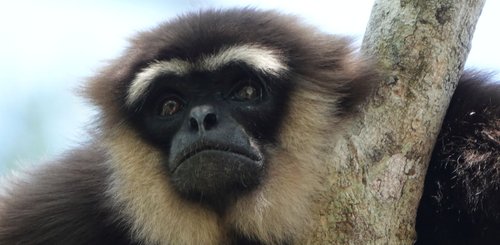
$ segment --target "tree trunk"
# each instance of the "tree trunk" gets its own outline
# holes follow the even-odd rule
[[[383,80],[370,101],[361,108],[361,112],[343,137],[332,148],[332,161],[328,164],[329,172],[327,181],[328,189],[321,197],[316,229],[309,239],[309,244],[412,244],[416,236],[414,228],[416,213],[431,152],[447,107],[468,54],[475,25],[485,1],[481,0],[376,0],[364,40],[362,51],[374,57],[384,72]]]

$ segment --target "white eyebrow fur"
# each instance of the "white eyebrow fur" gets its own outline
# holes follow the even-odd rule
[[[232,62],[241,62],[245,63],[256,70],[261,71],[268,74],[277,76],[286,69],[283,59],[283,55],[276,51],[254,45],[242,45],[240,46],[233,46],[222,50],[214,55],[212,55],[202,58],[199,64],[200,70],[214,71]]]
[[[126,104],[130,105],[137,101],[140,97],[144,95],[155,78],[161,75],[170,75],[183,76],[194,70],[199,71],[215,71],[230,63],[237,62],[241,62],[246,64],[256,70],[270,75],[277,76],[287,70],[283,56],[277,51],[266,48],[256,45],[240,45],[226,48],[213,55],[203,56],[193,64],[187,61],[176,59],[165,61],[158,61],[153,63],[138,73],[132,82],[127,92]]]
[[[189,72],[191,68],[191,64],[185,61],[174,59],[167,61],[160,61],[153,63],[147,67],[137,74],[135,78],[132,82],[128,90],[127,99],[127,104],[130,105],[132,104],[145,93],[146,93],[147,89],[154,79],[159,76],[164,74],[165,75],[171,74],[181,76]]]

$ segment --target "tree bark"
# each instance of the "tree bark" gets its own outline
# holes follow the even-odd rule
[[[414,228],[417,207],[421,196],[428,161],[448,105],[467,56],[475,26],[485,1],[481,0],[376,0],[361,51],[375,58],[384,73],[383,80],[371,99],[361,108],[361,112],[342,138],[331,147],[332,157],[328,164],[327,191],[320,198],[319,214],[314,234],[310,236],[308,244],[412,244],[416,236]]]

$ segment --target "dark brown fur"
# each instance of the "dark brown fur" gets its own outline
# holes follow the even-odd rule
[[[25,172],[24,178],[14,179],[7,187],[7,195],[2,199],[0,218],[0,244],[131,244],[125,223],[119,220],[110,208],[105,193],[108,171],[103,164],[105,154],[98,149],[91,147],[81,149],[70,152],[59,159]]]

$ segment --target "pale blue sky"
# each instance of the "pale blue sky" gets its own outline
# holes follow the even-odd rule
[[[248,6],[279,9],[285,12],[297,14],[326,32],[353,35],[361,38],[365,29],[373,0],[288,1],[268,0],[246,0],[242,1],[216,0],[209,1],[197,0],[180,1],[84,0],[61,1],[53,0],[20,0],[12,1],[0,0],[0,172],[15,162],[27,162],[50,158],[57,154],[78,144],[86,138],[85,127],[92,118],[92,111],[83,101],[74,95],[73,90],[109,59],[116,57],[125,46],[127,38],[137,31],[147,29],[162,21],[187,11],[211,7]],[[498,31],[500,20],[500,1],[488,0],[476,30],[472,50],[466,65],[500,71],[500,35]]]

